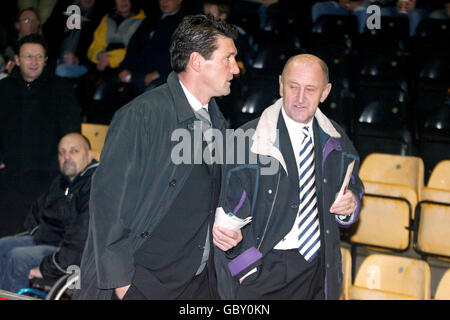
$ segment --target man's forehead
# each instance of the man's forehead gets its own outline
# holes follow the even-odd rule
[[[22,45],[20,49],[21,52],[30,51],[37,52],[35,51],[40,51],[44,52],[45,50],[43,46],[41,44],[37,43],[26,43]]]
[[[82,137],[75,135],[70,135],[72,136],[67,136],[62,139],[59,145],[59,149],[64,149],[79,148],[83,146],[86,146],[87,148],[87,144]]]

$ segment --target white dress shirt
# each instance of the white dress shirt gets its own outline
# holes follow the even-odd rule
[[[183,84],[179,79],[179,81],[181,86],[184,92],[189,103],[193,110],[197,112],[202,108],[206,108],[207,111],[209,111],[208,108],[208,104],[204,105],[202,105],[200,101],[193,95],[189,92],[189,91]]]

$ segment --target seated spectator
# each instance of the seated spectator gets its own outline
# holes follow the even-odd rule
[[[27,8],[22,10],[18,13],[16,21],[14,25],[14,32],[8,33],[7,42],[6,48],[4,52],[4,56],[6,61],[6,69],[9,74],[15,66],[14,56],[16,55],[15,49],[15,45],[17,41],[21,39],[25,36],[32,34],[38,34],[40,29],[40,19],[38,14],[35,10],[31,8]]]
[[[279,21],[280,15],[279,0],[260,0],[261,4],[258,10],[259,20],[259,29],[266,31],[272,31],[277,28]]]
[[[93,39],[94,32],[106,10],[102,6],[103,2],[99,0],[62,0],[57,3],[51,15],[43,26],[43,32],[49,44],[49,60],[52,60],[56,66],[56,75],[68,78],[77,78],[88,72],[88,66],[91,62],[87,58],[87,51]],[[80,8],[81,18],[81,28],[67,29],[67,23],[70,12],[66,13],[67,8],[72,5],[76,5]]]
[[[400,16],[408,16],[409,22],[409,28],[410,36],[414,36],[417,28],[420,22],[425,18],[433,11],[439,9],[440,5],[442,4],[442,0],[419,0],[399,1],[397,0],[392,3],[381,8],[381,16],[399,17]]]
[[[167,77],[171,70],[169,48],[172,35],[184,15],[181,9],[182,0],[159,0],[159,6],[160,12],[156,15],[151,15],[146,18],[134,35],[130,41],[124,61],[120,65],[120,71],[118,78],[123,82],[130,82],[134,84],[140,93],[141,92],[166,82]]]
[[[377,5],[381,8],[380,12],[381,16],[388,16],[393,17],[407,15],[409,19],[409,24],[410,36],[414,35],[417,27],[421,20],[426,17],[436,7],[436,3],[442,0],[412,0],[408,1],[390,0],[358,0],[354,1],[350,0],[340,0],[338,1],[327,1],[314,4],[312,8],[312,19],[314,23],[319,16],[326,14],[335,14],[342,15],[353,14],[357,16],[359,32],[363,33],[366,27],[367,18],[373,13],[367,14],[367,8],[371,5]]]
[[[319,16],[327,14],[342,15],[355,15],[358,19],[358,28],[360,33],[364,33],[367,18],[366,11],[367,6],[370,5],[370,0],[341,0],[337,1],[332,1],[320,2],[313,5],[311,13],[313,24],[317,20]]]
[[[443,0],[438,6],[437,4],[437,8],[433,8],[435,9],[430,13],[429,18],[435,19],[439,19],[443,20],[448,19],[450,18],[450,1],[446,0]],[[436,0],[438,1],[440,0]]]
[[[93,41],[88,49],[87,56],[96,66],[97,70],[102,72],[108,67],[113,69],[118,67],[125,57],[127,47],[131,38],[145,18],[144,11],[137,9],[133,4],[133,0],[115,0],[115,6],[112,12],[104,16],[95,31]]]
[[[0,169],[0,236],[17,232],[33,200],[45,190],[51,180],[58,172],[58,166],[54,155],[59,141],[67,132],[80,132],[80,108],[70,84],[63,80],[50,74],[45,66],[47,58],[47,48],[44,38],[36,33],[23,37],[17,44],[16,66],[12,71],[10,76],[0,81],[0,162],[2,169]]]
[[[19,235],[0,238],[0,268],[2,272],[0,276],[0,289],[15,292],[28,286],[28,280],[34,278],[41,278],[53,282],[65,274],[68,267],[74,265],[80,265],[82,253],[88,233],[89,219],[89,205],[91,178],[98,164],[93,155],[88,140],[79,133],[70,133],[62,138],[58,147],[58,158],[60,173],[53,181],[47,191],[38,198],[33,204],[25,222],[26,232]]]
[[[17,0],[17,4],[20,11],[21,10],[27,8],[32,8],[38,13],[41,18],[42,25],[43,24],[44,24],[51,13],[55,5],[57,4],[58,0]]]
[[[245,74],[245,71],[248,65],[249,56],[248,56],[250,52],[249,37],[247,33],[244,29],[234,24],[233,25],[238,31],[238,37],[235,41],[235,44],[238,51],[236,58],[235,58],[241,71],[240,74]],[[203,13],[212,15],[214,18],[230,22],[231,14],[231,9],[229,5],[226,1],[222,0],[205,0],[203,3]]]

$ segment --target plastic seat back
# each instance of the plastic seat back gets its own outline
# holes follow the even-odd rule
[[[355,282],[350,291],[350,299],[375,300],[392,300],[397,299],[408,300],[421,299],[428,300],[430,297],[430,270],[429,265],[424,261],[410,258],[388,255],[374,254],[366,257],[359,269],[356,277]]]
[[[375,182],[379,182],[404,186],[412,188],[416,193],[418,201],[419,201],[424,182],[424,165],[422,159],[418,157],[412,156],[397,155],[376,153],[372,153],[365,158],[360,168],[359,176],[364,181]]]
[[[450,300],[450,269],[448,269],[444,274],[440,281],[436,290],[436,291],[434,299],[439,300]]]
[[[349,298],[349,290],[351,285],[352,269],[352,260],[350,251],[346,248],[341,247],[341,251],[342,273],[343,273],[342,286],[340,300],[348,300]]]
[[[431,175],[427,185],[429,187],[439,189],[450,191],[450,160],[443,160],[438,163],[434,168]]]
[[[410,187],[404,186],[379,183],[364,182],[365,189],[365,193],[359,219],[357,223],[350,229],[348,239],[350,243],[372,247],[375,249],[384,249],[393,250],[401,252],[407,250],[410,246],[410,222],[413,216],[414,209],[417,203],[417,198],[415,192]]]
[[[100,159],[100,155],[103,148],[106,137],[109,127],[108,125],[97,124],[91,123],[82,123],[81,130],[82,134],[88,138],[91,144],[91,148],[94,153],[96,161]]]

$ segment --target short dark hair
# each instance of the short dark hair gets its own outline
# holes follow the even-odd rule
[[[47,44],[43,36],[39,34],[31,34],[26,36],[25,36],[18,40],[16,44],[16,53],[19,54],[20,50],[23,45],[28,43],[39,44],[43,46],[45,53],[46,57],[48,48]]]
[[[172,37],[170,49],[170,55],[172,68],[177,73],[181,73],[186,69],[191,53],[196,52],[200,53],[204,59],[209,60],[214,52],[217,48],[217,36],[223,36],[235,40],[237,37],[237,30],[231,25],[224,21],[216,19],[210,15],[199,14],[186,16],[181,22],[175,31]]]

